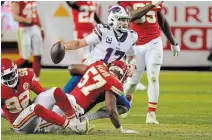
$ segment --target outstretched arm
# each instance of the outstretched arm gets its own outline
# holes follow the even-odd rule
[[[98,16],[96,12],[95,11],[94,18],[95,22],[98,24],[102,24],[102,21],[101,21],[99,16]]]
[[[87,65],[81,64],[73,64],[69,66],[68,69],[70,73],[70,75],[76,74],[80,75],[84,75],[84,74],[86,71],[88,67]]]
[[[76,39],[78,40],[73,40],[66,43],[64,43],[64,45],[66,50],[75,50],[81,48],[82,48],[88,45],[86,41],[84,40],[86,39]]]

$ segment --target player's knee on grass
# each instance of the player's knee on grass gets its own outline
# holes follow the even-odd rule
[[[63,89],[63,90],[65,93],[69,93],[72,92],[75,87],[76,87],[80,80],[81,80],[82,76],[78,75],[75,75],[71,77],[71,78],[66,84]]]

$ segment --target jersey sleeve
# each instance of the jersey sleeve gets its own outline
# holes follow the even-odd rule
[[[121,96],[123,93],[124,95],[124,92],[123,87],[121,82],[120,82],[116,79],[114,78],[112,78],[108,81],[110,81],[108,84],[108,90],[109,90],[116,94],[116,95]]]
[[[136,53],[135,49],[137,40],[138,40],[138,36],[136,32],[133,31],[132,34],[133,43],[132,46],[126,53],[127,56],[134,56]]]
[[[100,42],[101,42],[104,30],[103,32],[103,25],[101,24],[97,24],[94,28],[92,33],[85,37],[85,40],[88,45],[94,45],[99,43]]]

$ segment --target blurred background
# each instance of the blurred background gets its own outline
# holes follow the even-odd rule
[[[211,2],[196,1],[195,2],[171,1],[167,1],[163,3],[163,11],[172,28],[173,33],[176,39],[179,43],[181,47],[181,53],[179,57],[173,57],[167,40],[163,36],[164,50],[164,60],[163,64],[162,69],[177,70],[181,69],[188,70],[212,70],[212,55],[210,56],[211,51],[212,47],[212,6]],[[50,57],[50,51],[52,44],[59,40],[67,41],[71,40],[75,38],[74,31],[74,25],[73,20],[72,9],[68,6],[66,2],[61,1],[55,2],[48,1],[48,2],[43,1],[39,1],[37,4],[37,9],[41,24],[45,35],[44,39],[44,43],[42,55],[42,62],[41,60],[42,67],[65,67],[72,63],[80,63],[81,58],[73,57],[76,52],[72,51],[66,53],[65,59],[61,63],[57,65],[53,64]],[[1,53],[2,57],[10,58],[13,60],[17,60],[19,57],[18,49],[17,36],[18,23],[14,21],[12,15],[11,16],[10,2],[7,1],[2,5],[1,10]],[[107,23],[107,12],[110,7],[117,3],[114,1],[102,1],[97,3],[98,7],[96,11],[99,16],[104,23]],[[31,57],[29,62],[33,61]],[[32,63],[28,63],[25,65],[29,65]]]

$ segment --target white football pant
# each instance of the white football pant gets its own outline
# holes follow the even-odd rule
[[[141,77],[146,67],[147,72],[148,84],[148,101],[151,102],[158,102],[159,92],[159,74],[161,66],[163,59],[163,47],[161,37],[157,37],[159,38],[154,39],[148,43],[147,43],[143,45],[136,46],[136,65],[137,69],[135,73],[133,76],[128,78],[127,81],[124,85],[124,90],[127,95],[131,95],[135,90],[136,85],[140,82]]]
[[[36,56],[37,56],[41,55],[42,51],[43,43],[42,35],[41,34],[41,30],[39,26],[35,25],[34,25],[30,27],[19,27],[18,32],[18,40],[19,46],[18,44],[19,50],[19,52],[20,56],[26,60],[28,60],[31,55]]]

